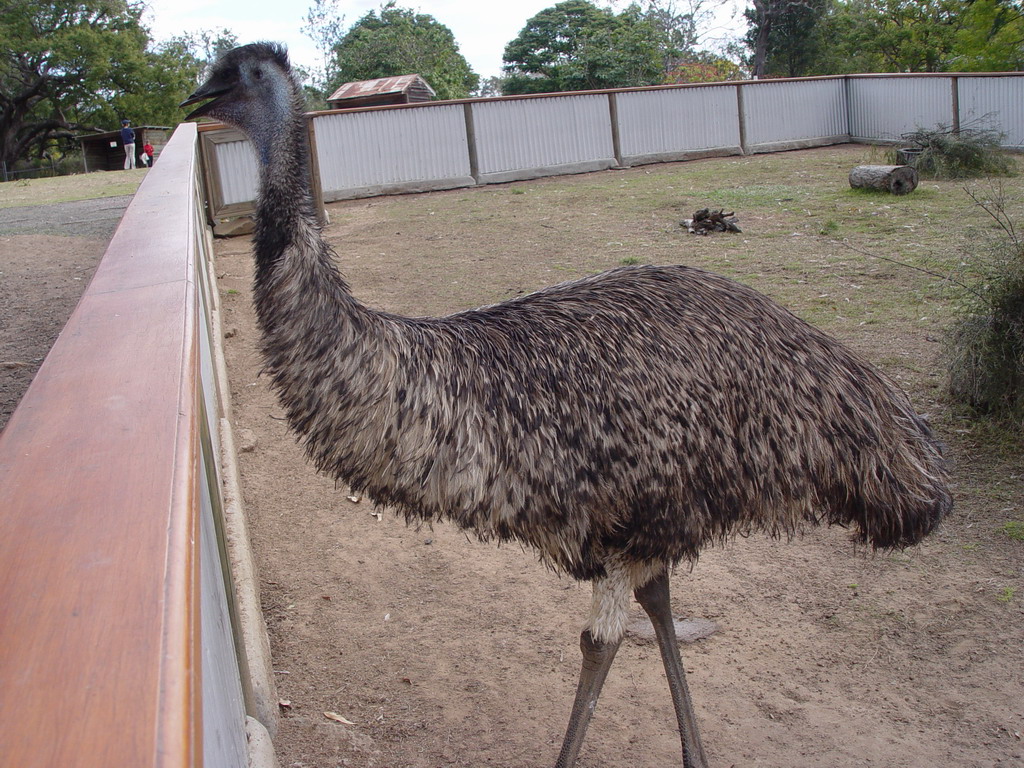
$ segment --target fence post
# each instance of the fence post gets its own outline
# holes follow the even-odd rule
[[[851,87],[851,78],[847,75],[843,75],[843,96],[845,109],[847,136],[849,141],[853,142],[853,123],[852,110]]]
[[[308,156],[309,172],[312,183],[312,187],[314,207],[318,223],[322,226],[327,226],[329,222],[329,217],[324,204],[322,184],[320,176],[318,151],[316,142],[315,119],[307,115],[305,119],[306,125],[307,139],[310,151]]]
[[[465,102],[463,106],[467,140],[468,157],[470,168],[470,174],[476,183],[480,184],[479,166],[473,109],[473,102]]]
[[[958,135],[961,129],[960,118],[959,93],[959,78],[955,75],[951,77],[952,116],[952,130],[954,135]]]
[[[747,147],[747,137],[743,91],[743,85],[737,83],[736,88],[736,93],[738,112],[739,141],[741,154],[745,155],[749,154]]]
[[[613,147],[613,152],[617,166],[623,166],[620,137],[617,103],[617,94],[614,92],[608,92],[608,99],[611,129],[611,135]]]

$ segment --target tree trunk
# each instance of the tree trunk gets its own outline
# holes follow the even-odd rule
[[[918,175],[916,169],[908,165],[892,166],[867,165],[854,167],[849,173],[849,185],[854,188],[870,188],[883,190],[896,195],[903,195],[912,192],[918,186]]]
[[[767,63],[767,48],[773,20],[773,10],[768,0],[753,0],[754,10],[756,15],[754,20],[757,30],[754,47],[754,52],[752,64],[752,75],[754,79],[762,79],[766,73]]]

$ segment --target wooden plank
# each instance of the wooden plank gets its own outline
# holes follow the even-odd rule
[[[93,280],[0,438],[0,763],[15,766],[180,766],[201,764],[197,526],[198,475],[195,421],[198,355],[195,271],[195,197],[180,192],[194,187],[196,127],[187,124],[178,130],[130,204]]]

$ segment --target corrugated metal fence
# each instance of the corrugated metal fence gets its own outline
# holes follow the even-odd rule
[[[659,87],[435,103],[313,113],[309,121],[314,174],[325,201],[392,193],[450,188],[706,156],[766,152],[846,142],[893,142],[916,128],[985,126],[1003,132],[1007,148],[1024,149],[1024,73],[1000,73],[980,75],[862,75]],[[211,217],[215,220],[248,213],[257,188],[256,159],[241,135],[224,128],[203,132],[203,152]]]

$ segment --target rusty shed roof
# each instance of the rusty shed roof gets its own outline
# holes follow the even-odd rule
[[[436,94],[426,81],[419,74],[406,75],[345,83],[334,92],[328,99],[330,101],[356,99],[394,93],[404,93],[414,86],[426,87],[433,98]]]

